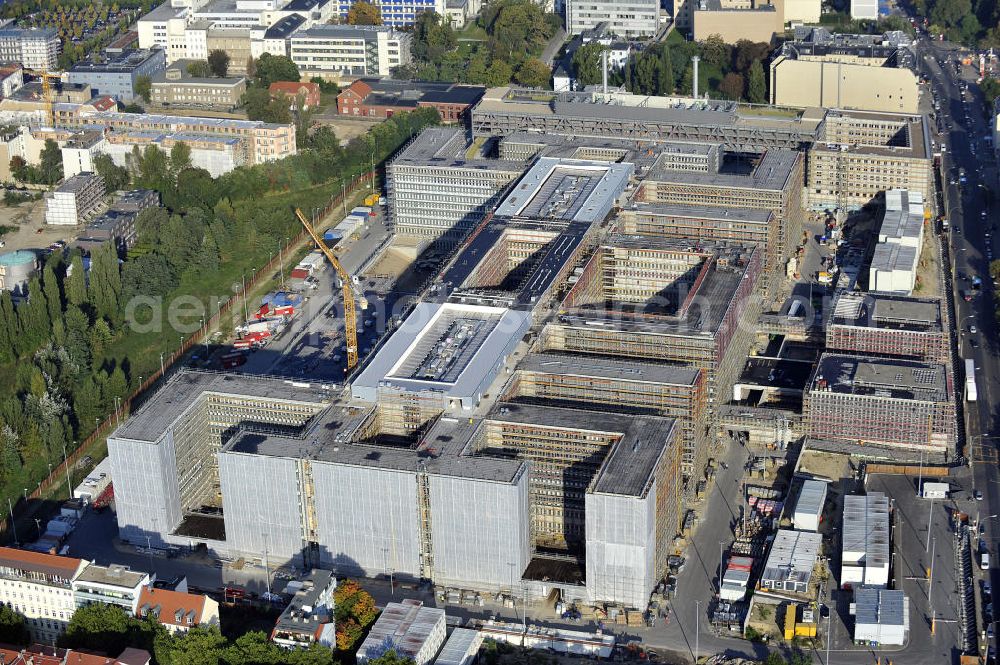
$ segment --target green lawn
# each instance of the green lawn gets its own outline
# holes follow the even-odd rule
[[[468,22],[461,30],[456,31],[456,37],[460,40],[470,40],[486,41],[488,40],[488,36],[485,30],[473,19]]]

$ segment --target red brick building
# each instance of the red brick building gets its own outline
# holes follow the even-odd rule
[[[384,119],[398,112],[410,111],[423,107],[435,107],[439,112],[443,122],[450,123],[463,121],[468,111],[484,94],[485,88],[481,86],[470,86],[451,83],[419,82],[372,78],[363,78],[355,81],[338,95],[338,113],[342,115]]]
[[[290,101],[293,107],[300,95],[304,98],[304,110],[317,107],[321,102],[321,92],[318,84],[311,82],[302,82],[280,81],[271,84],[269,88],[269,92],[272,98],[276,98],[279,94],[284,94]]]

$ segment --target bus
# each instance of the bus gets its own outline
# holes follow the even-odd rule
[[[975,364],[973,359],[966,359],[965,362],[966,400],[969,402],[977,402],[977,390],[975,374]]]

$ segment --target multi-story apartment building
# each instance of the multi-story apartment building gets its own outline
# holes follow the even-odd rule
[[[914,359],[945,363],[949,356],[949,337],[942,323],[942,309],[940,299],[910,298],[880,294],[865,294],[845,293],[837,298],[826,331],[826,348],[833,351]]]
[[[804,400],[808,436],[823,445],[834,445],[858,454],[908,459],[922,455],[927,459],[951,459],[955,452],[956,427],[953,379],[947,364],[897,359],[825,353],[819,360]]]
[[[387,26],[341,25],[318,25],[305,29],[299,30],[286,37],[288,54],[305,77],[316,75],[343,78],[353,78],[369,76],[389,76],[393,69],[410,62],[410,47],[412,38],[410,33],[398,31]]]
[[[79,62],[67,72],[67,80],[72,84],[88,84],[94,96],[106,95],[124,103],[132,102],[138,95],[135,89],[136,81],[141,77],[151,78],[162,72],[166,65],[165,51],[161,48],[131,50],[116,54],[110,54],[100,62],[92,61]]]
[[[129,614],[135,614],[141,593],[150,583],[149,574],[131,570],[127,567],[116,564],[105,566],[89,564],[71,581],[76,607],[97,603],[120,606]]]
[[[136,26],[139,48],[150,49],[158,47],[164,50],[167,62],[189,57],[185,32],[190,20],[190,9],[180,6],[175,6],[169,2],[164,2],[137,21]],[[199,53],[192,56],[201,59],[207,58],[207,49],[203,54]]]
[[[770,65],[770,102],[778,106],[835,108],[918,114],[920,84],[915,70],[916,59],[909,45],[909,39],[903,32],[877,35],[834,34],[823,28],[812,28],[807,38],[784,42],[772,59]]]
[[[52,645],[64,631],[76,608],[72,582],[87,565],[86,560],[9,548],[0,548],[0,603],[7,605],[25,617],[32,641]]]
[[[25,68],[46,71],[58,69],[58,56],[60,52],[61,45],[58,33],[54,28],[41,28],[23,29],[10,27],[0,28],[0,61],[20,62]]]
[[[504,188],[523,173],[524,163],[469,156],[469,144],[461,128],[432,128],[421,133],[388,165],[387,175],[389,222],[396,234],[434,239],[448,245],[457,244],[497,203]]]
[[[103,178],[98,174],[90,172],[81,172],[68,179],[49,195],[46,201],[45,220],[47,224],[75,226],[88,221],[98,213],[103,206],[103,198],[106,192]]]
[[[610,2],[606,0],[565,0],[565,18],[568,32],[573,35],[595,29],[602,23],[607,24],[607,30],[617,36],[630,39],[655,35],[660,25],[660,4],[654,0],[629,0],[622,2]]]
[[[903,115],[856,111],[828,111],[817,139],[808,152],[807,189],[808,205],[814,209],[835,208],[841,205],[848,209],[856,209],[869,203],[877,194],[896,188],[922,194],[927,199],[932,192],[933,160],[929,127],[924,115]]]
[[[135,612],[137,617],[154,617],[170,634],[183,634],[196,627],[208,628],[220,626],[219,602],[205,595],[144,586],[141,591]]]

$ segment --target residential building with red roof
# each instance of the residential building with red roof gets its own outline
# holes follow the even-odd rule
[[[444,123],[463,121],[471,107],[476,104],[485,92],[485,87],[436,82],[403,81],[383,78],[363,78],[355,81],[338,95],[337,102],[339,115],[385,119],[399,112],[411,111],[424,107],[436,107]]]
[[[0,664],[5,665],[149,665],[151,661],[151,656],[147,651],[133,648],[127,648],[117,657],[110,657],[105,655],[76,650],[60,649],[54,647],[36,644],[24,648],[0,644]]]
[[[45,644],[53,644],[62,633],[76,608],[72,582],[88,564],[86,560],[3,547],[0,550],[0,603],[5,604],[26,617],[26,623],[33,641]]]
[[[293,109],[297,107],[300,96],[303,101],[302,111],[319,106],[321,102],[321,92],[318,84],[311,82],[300,82],[278,81],[272,83],[269,88],[269,92],[272,98],[276,98],[283,93],[290,100],[290,104]]]
[[[164,589],[145,587],[139,598],[137,613],[138,617],[153,616],[172,633],[183,633],[196,626],[219,626],[219,603],[207,596]]]

